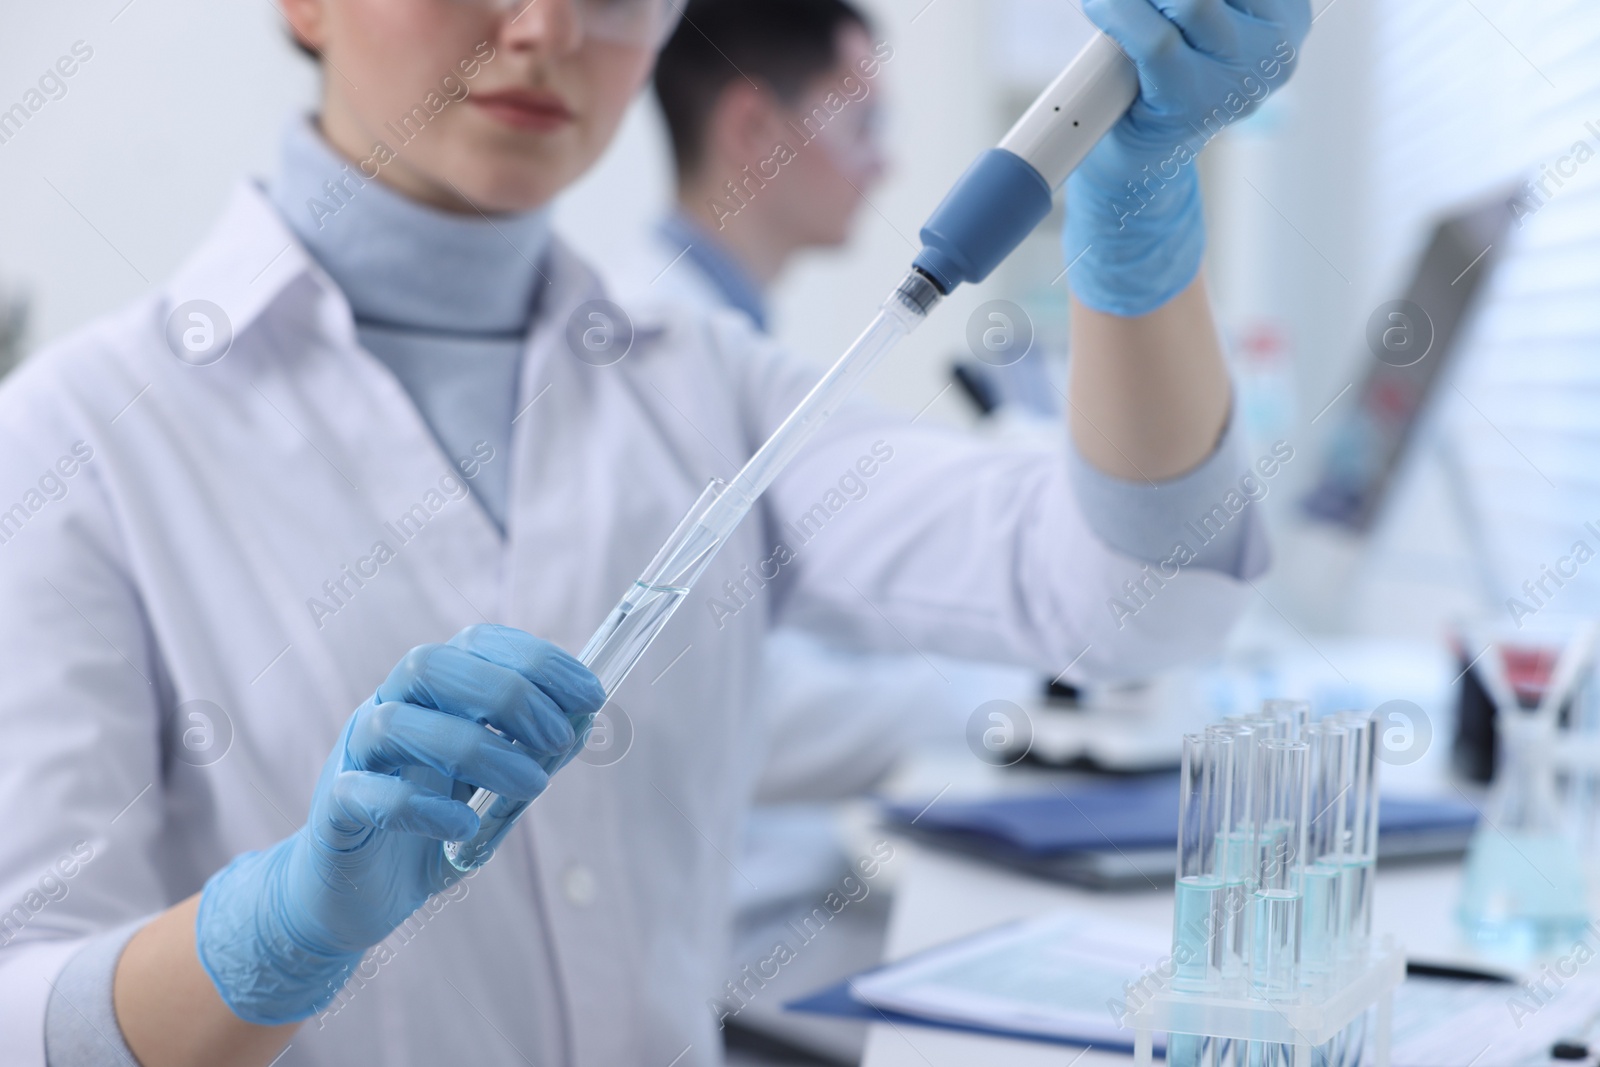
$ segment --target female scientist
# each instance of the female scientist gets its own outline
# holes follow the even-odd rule
[[[531,799],[548,785],[534,759],[572,743],[570,719],[601,704],[598,683],[562,649],[577,649],[712,475],[729,475],[801,397],[811,375],[736,321],[637,306],[624,358],[599,359],[569,340],[602,292],[590,271],[548,231],[546,206],[604,151],[668,27],[671,0],[281,0],[290,26],[326,68],[319,114],[291,128],[271,184],[242,184],[211,234],[163,290],[40,354],[0,389],[0,737],[0,1038],[7,1064],[426,1064],[470,1062],[625,1065],[718,1063],[716,997],[749,976],[725,974],[727,858],[755,768],[748,702],[763,635],[777,616],[865,646],[947,651],[1099,676],[1140,672],[1216,648],[1260,564],[1259,532],[1247,513],[1205,545],[1185,542],[1185,523],[1222,500],[1242,463],[1229,428],[1230,390],[1198,268],[1204,238],[1191,147],[1218,108],[1287,73],[1310,19],[1304,0],[1085,0],[1085,9],[1139,65],[1142,98],[1069,184],[1072,301],[1071,440],[1055,451],[984,445],[861,405],[836,418],[733,539],[619,698],[610,756],[570,765],[479,874],[452,881],[438,842],[471,834],[470,787]]]

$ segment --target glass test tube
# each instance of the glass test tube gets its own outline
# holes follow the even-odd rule
[[[1346,711],[1334,718],[1349,733],[1345,777],[1351,802],[1346,809],[1342,834],[1344,849],[1340,858],[1344,876],[1341,887],[1341,927],[1338,943],[1342,965],[1355,970],[1365,963],[1370,946],[1371,916],[1378,829],[1377,726],[1370,712]],[[1366,1039],[1368,1013],[1358,1016],[1337,1038],[1341,1067],[1358,1062]]]
[[[1308,784],[1308,743],[1272,737],[1257,743],[1258,789],[1255,804],[1255,826],[1260,846],[1254,906],[1251,972],[1256,993],[1272,999],[1287,999],[1298,995],[1302,918],[1301,876],[1306,849],[1306,817]]]
[[[1310,780],[1306,814],[1306,866],[1301,874],[1301,988],[1316,997],[1335,985],[1339,967],[1339,921],[1345,872],[1338,860],[1344,814],[1351,793],[1346,783],[1351,733],[1331,719],[1308,724],[1301,737],[1306,741]],[[1343,1030],[1312,1050],[1312,1067],[1346,1067],[1346,1041],[1350,1030]]]
[[[1257,884],[1261,841],[1257,833],[1255,814],[1259,789],[1258,744],[1281,733],[1282,723],[1260,711],[1226,717],[1224,724],[1211,728],[1234,740],[1230,801],[1231,838],[1234,845],[1232,882],[1223,889],[1224,919],[1222,941],[1227,965],[1225,982],[1236,995],[1247,995],[1250,979],[1252,944],[1253,898]],[[1215,1041],[1215,1067],[1273,1067],[1282,1049],[1273,1044],[1232,1039]]]
[[[1225,716],[1224,723],[1246,726],[1257,732],[1257,736],[1285,736],[1278,721],[1275,716],[1264,711],[1258,710],[1254,712],[1234,714]]]
[[[1282,732],[1275,734],[1291,740],[1301,740],[1304,731],[1310,723],[1311,704],[1307,701],[1282,699],[1267,699],[1263,703],[1260,715],[1282,724]]]
[[[1219,917],[1218,896],[1222,882],[1216,869],[1219,828],[1218,782],[1220,775],[1219,756],[1226,744],[1209,734],[1184,735],[1181,762],[1176,896],[1174,916],[1173,951],[1175,966],[1174,989],[1186,991],[1208,991],[1216,988],[1219,977],[1215,933]]]
[[[1253,818],[1253,767],[1258,724],[1226,723],[1209,726],[1206,733],[1218,747],[1218,803],[1216,845],[1216,870],[1220,880],[1219,921],[1216,937],[1219,970],[1224,986],[1243,982],[1248,972],[1249,947],[1249,901],[1255,875],[1257,843]]]
[[[1351,804],[1350,775],[1353,735],[1336,721],[1326,720],[1308,725],[1303,736],[1308,745],[1309,783],[1306,862],[1303,869],[1302,984],[1325,982],[1336,968],[1340,956],[1339,943],[1342,902],[1343,865],[1341,861],[1346,810]]]
[[[1215,992],[1220,985],[1217,930],[1221,915],[1220,896],[1222,883],[1216,869],[1219,814],[1219,756],[1227,744],[1208,734],[1188,734],[1183,737],[1181,766],[1177,864],[1173,930],[1174,990],[1186,992]],[[1169,1067],[1214,1067],[1211,1039],[1201,1035],[1170,1033],[1166,1056]]]
[[[1252,854],[1253,834],[1251,789],[1252,783],[1251,767],[1258,730],[1254,724],[1224,723],[1207,726],[1206,734],[1220,743],[1218,837],[1216,845],[1218,870],[1227,882],[1248,883],[1254,875]]]
[[[1351,733],[1349,779],[1351,803],[1347,807],[1343,833],[1345,844],[1341,857],[1345,872],[1343,919],[1340,940],[1341,957],[1345,960],[1360,962],[1366,959],[1370,941],[1373,882],[1377,851],[1378,811],[1378,791],[1376,754],[1378,737],[1374,721],[1369,712],[1341,712],[1334,720]]]

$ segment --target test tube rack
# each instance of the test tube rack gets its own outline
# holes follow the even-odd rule
[[[1290,1046],[1293,1050],[1292,1067],[1312,1067],[1312,1050],[1330,1040],[1369,1008],[1375,1007],[1375,1066],[1389,1067],[1393,991],[1405,977],[1405,955],[1399,946],[1387,938],[1375,946],[1363,969],[1317,988],[1309,987],[1293,1000],[1270,1000],[1257,996],[1159,990],[1126,1017],[1125,1025],[1135,1030],[1134,1061],[1137,1067],[1148,1067],[1152,1062],[1154,1032],[1177,1033]]]

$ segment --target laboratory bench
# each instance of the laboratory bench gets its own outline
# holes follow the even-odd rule
[[[888,962],[1009,921],[1030,918],[1056,909],[1080,909],[1110,918],[1170,928],[1174,898],[1170,887],[1115,893],[1096,892],[1025,876],[1002,868],[895,839],[897,880],[884,958]],[[1008,1039],[898,1023],[876,1023],[871,1026],[862,1067],[1090,1067],[1131,1064],[1131,1055],[1094,1049],[1075,1049],[1048,1043]],[[1412,958],[1467,968],[1485,964],[1461,939],[1452,915],[1461,873],[1459,862],[1439,862],[1379,868],[1373,926],[1376,935],[1392,934]]]

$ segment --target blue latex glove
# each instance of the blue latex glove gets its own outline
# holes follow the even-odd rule
[[[1072,290],[1085,305],[1118,315],[1133,316],[1151,312],[1181,292],[1198,274],[1205,241],[1195,157],[1204,144],[1255,108],[1291,75],[1312,19],[1308,0],[1083,0],[1083,12],[1116,42],[1137,67],[1141,92],[1130,110],[1101,141],[1067,181],[1064,249]]]
[[[443,645],[422,645],[407,654],[369,700],[353,713],[319,777],[306,826],[272,848],[239,856],[210,879],[203,890],[196,925],[198,957],[223,999],[240,1019],[259,1024],[279,1024],[307,1018],[331,1001],[365,950],[382,940],[433,894],[461,877],[443,858],[440,841],[466,839],[477,831],[478,817],[464,801],[478,785],[515,799],[534,799],[549,780],[537,761],[568,752],[576,740],[574,724],[601,708],[605,696],[598,680],[571,656],[545,641],[508,627],[475,625]],[[488,725],[518,741],[518,747],[484,727]]]

